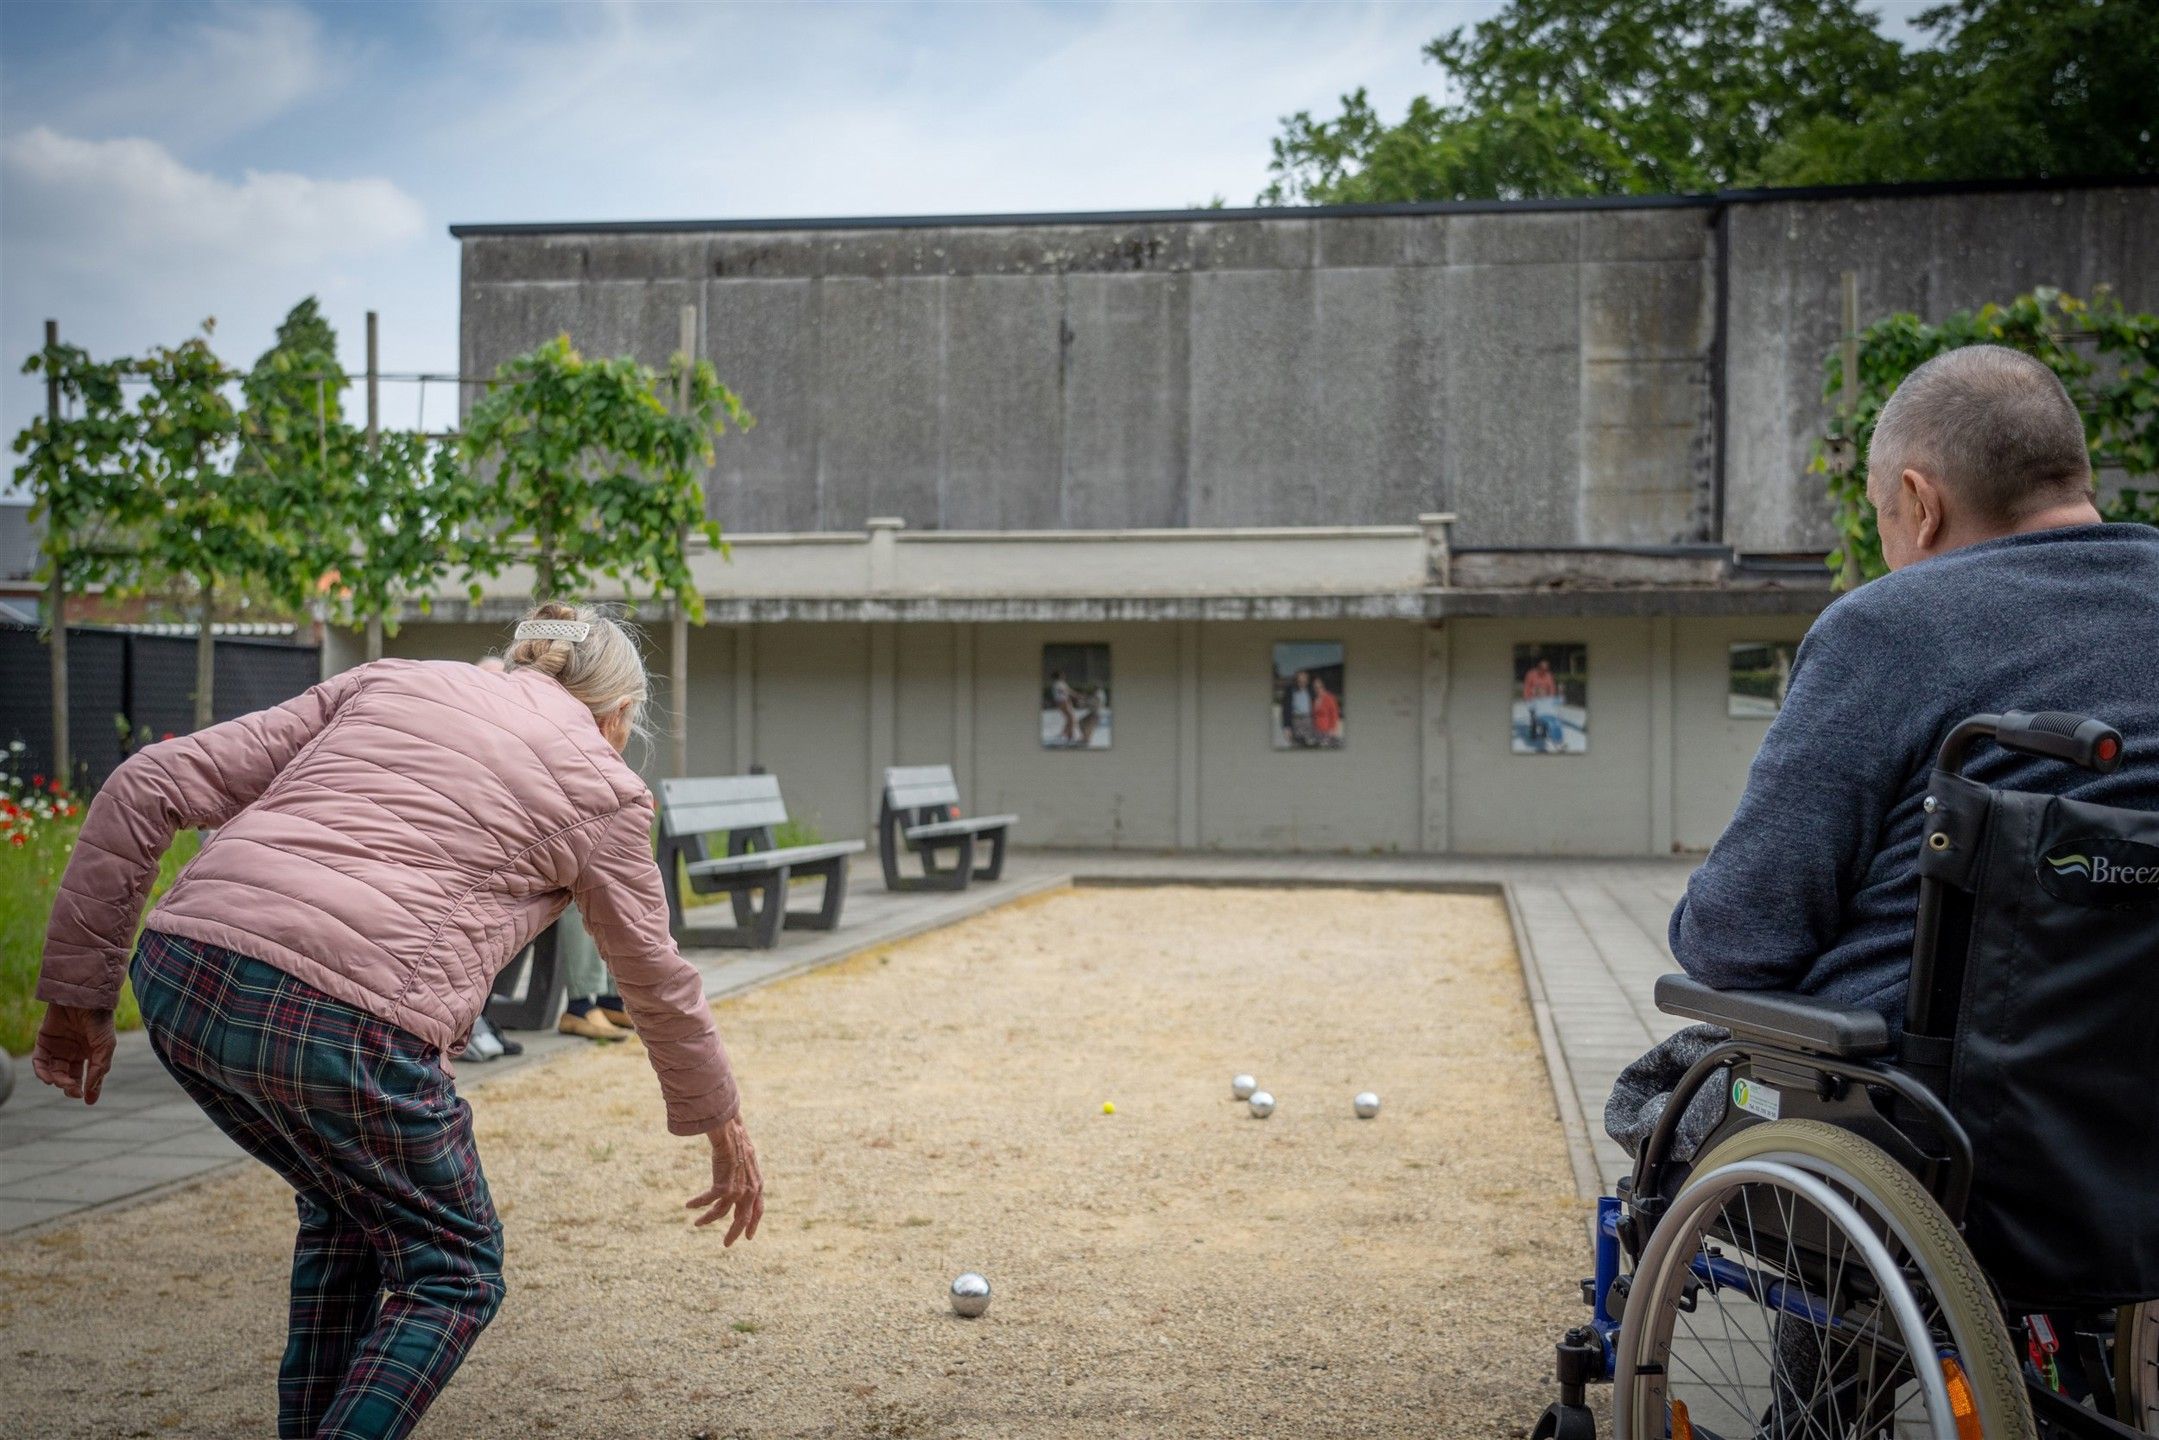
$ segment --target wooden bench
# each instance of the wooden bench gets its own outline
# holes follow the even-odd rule
[[[788,820],[777,777],[765,773],[740,776],[667,779],[661,781],[659,859],[665,883],[671,929],[678,944],[735,948],[772,948],[785,925],[827,930],[837,927],[846,891],[849,857],[867,848],[861,839],[775,848],[772,829]],[[729,893],[736,923],[733,927],[687,926],[680,887],[685,877],[695,894]],[[823,878],[822,904],[813,911],[790,912],[787,907],[790,880],[802,876]],[[725,836],[723,854],[708,851],[707,837]]]
[[[949,765],[887,768],[878,823],[880,858],[888,890],[960,890],[974,878],[994,881],[1002,876],[1008,831],[1020,817],[1011,815],[960,817],[956,781]],[[898,856],[903,848],[918,856],[923,873],[913,877],[901,875]],[[990,850],[988,862],[978,869],[975,862],[977,839],[987,840]],[[941,858],[946,851],[955,852],[949,864]]]

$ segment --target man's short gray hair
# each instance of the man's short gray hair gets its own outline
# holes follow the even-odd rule
[[[1874,429],[1868,455],[1869,476],[1882,486],[1875,494],[1891,499],[1897,492],[1897,479],[1906,468],[1928,474],[1995,523],[2011,523],[2074,497],[2093,495],[2092,474],[2082,419],[2058,377],[2042,362],[2020,351],[1996,345],[1972,345],[1940,354],[1909,373],[1884,406]]]

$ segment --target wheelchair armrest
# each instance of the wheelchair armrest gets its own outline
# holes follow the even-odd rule
[[[1718,1025],[1744,1037],[1759,1037],[1808,1052],[1831,1056],[1860,1057],[1888,1054],[1892,1047],[1887,1021],[1877,1010],[1842,1005],[1817,997],[1777,991],[1717,991],[1683,974],[1668,974],[1658,977],[1653,994],[1658,1008],[1665,1012]]]

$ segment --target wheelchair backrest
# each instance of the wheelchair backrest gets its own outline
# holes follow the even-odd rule
[[[1972,1140],[1974,1169],[1966,1232],[1973,1251],[2016,1309],[2032,1310],[2111,1305],[2159,1297],[2159,815],[2038,794],[1994,790],[1939,769],[1930,783],[1930,816],[1918,869],[1945,900],[1935,950],[1936,1029],[1948,1037],[1944,1099]]]

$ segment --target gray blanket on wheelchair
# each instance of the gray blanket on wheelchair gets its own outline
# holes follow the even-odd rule
[[[1729,1031],[1710,1025],[1695,1025],[1680,1030],[1624,1068],[1616,1079],[1605,1109],[1604,1125],[1608,1135],[1634,1156],[1652,1132],[1684,1073],[1714,1046],[1730,1039]],[[1727,1085],[1714,1082],[1702,1085],[1678,1123],[1670,1159],[1692,1160],[1699,1145],[1725,1117]]]

